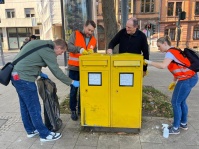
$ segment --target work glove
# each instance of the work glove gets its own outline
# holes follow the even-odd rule
[[[72,84],[74,87],[79,87],[80,86],[80,82],[75,80],[74,81],[73,79]]]
[[[144,59],[144,65],[149,64],[149,66],[152,62],[152,61]]]
[[[81,48],[80,51],[81,54],[84,55],[88,55],[89,54],[88,51],[83,48]]]
[[[148,70],[147,70],[143,72],[143,77],[148,75],[149,74]]]
[[[44,73],[41,72],[40,75],[40,77],[47,79],[48,77],[48,75]]]
[[[176,82],[174,82],[170,83],[170,85],[168,86],[168,90],[171,91],[173,91],[176,85]]]
[[[90,54],[94,53],[93,50],[94,49],[88,49],[88,54]]]

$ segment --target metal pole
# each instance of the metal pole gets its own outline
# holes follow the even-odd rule
[[[61,7],[61,11],[62,25],[62,39],[65,40],[66,40],[65,37],[65,29],[64,16],[64,11],[63,0],[60,0]],[[66,63],[68,62],[67,57],[67,52],[64,52],[64,65],[65,67],[69,64]]]
[[[178,9],[178,17],[177,30],[177,48],[179,46],[180,34],[181,34],[180,21],[181,15],[180,17],[181,13],[181,9]]]
[[[1,39],[2,41],[1,36],[0,34],[0,48],[2,61],[3,67],[5,65],[5,61],[3,51],[2,44]]]
[[[122,17],[121,18],[122,22],[121,20],[122,24],[121,23],[123,29],[124,27],[125,29],[127,18],[128,20],[128,0],[121,0],[121,11]]]

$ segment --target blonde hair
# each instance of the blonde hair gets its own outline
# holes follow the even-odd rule
[[[67,49],[68,45],[67,45],[66,41],[65,41],[62,39],[58,39],[53,41],[57,47],[58,46],[59,46],[63,49]]]
[[[165,41],[170,47],[171,45],[171,38],[167,35],[163,37],[161,37],[156,41],[163,44]]]

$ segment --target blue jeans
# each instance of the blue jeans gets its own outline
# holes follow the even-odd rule
[[[173,109],[174,117],[173,125],[175,128],[179,128],[181,122],[182,123],[187,123],[188,110],[188,106],[187,105],[186,100],[191,91],[192,88],[197,84],[198,80],[197,72],[193,77],[186,80],[184,80],[178,81],[175,87],[172,97],[171,101]]]
[[[78,92],[78,87],[73,87],[75,86],[71,85],[70,94],[70,110],[72,111],[76,111],[77,102],[77,98],[78,98],[79,98],[78,105],[78,110],[80,110],[80,93],[78,97],[77,96]],[[79,81],[79,71],[77,71],[69,70],[69,77],[73,80]]]
[[[18,94],[20,105],[20,110],[23,123],[25,129],[28,134],[29,134],[35,130],[38,130],[39,134],[41,138],[46,138],[50,133],[50,132],[44,124],[42,120],[41,113],[41,107],[38,96],[37,89],[35,82],[31,82],[23,80],[17,80],[15,81],[11,76],[11,80],[14,87],[15,87]]]

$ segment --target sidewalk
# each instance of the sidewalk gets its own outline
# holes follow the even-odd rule
[[[194,88],[191,93],[188,100],[189,110],[189,124],[188,122],[189,130],[187,131],[181,131],[181,135],[170,135],[168,139],[162,137],[161,123],[171,123],[171,121],[165,118],[143,117],[141,130],[140,134],[132,134],[110,133],[85,132],[81,130],[80,121],[73,121],[70,119],[70,115],[66,114],[61,115],[63,122],[63,126],[61,131],[63,135],[61,139],[53,142],[48,142],[42,143],[39,141],[39,137],[31,138],[27,138],[21,121],[17,93],[10,83],[7,87],[0,85],[0,148],[3,149],[114,149],[179,149],[199,149],[199,113],[199,107],[198,96],[199,84]],[[149,71],[149,75],[144,78],[144,85],[150,85],[160,90],[167,95],[171,96],[171,92],[167,91],[167,87],[172,80],[172,76],[166,69],[162,70],[151,67],[148,67]],[[49,69],[45,68],[43,72],[48,74],[51,79],[56,83],[60,100],[63,100],[68,93],[70,88],[62,83],[53,76]]]

